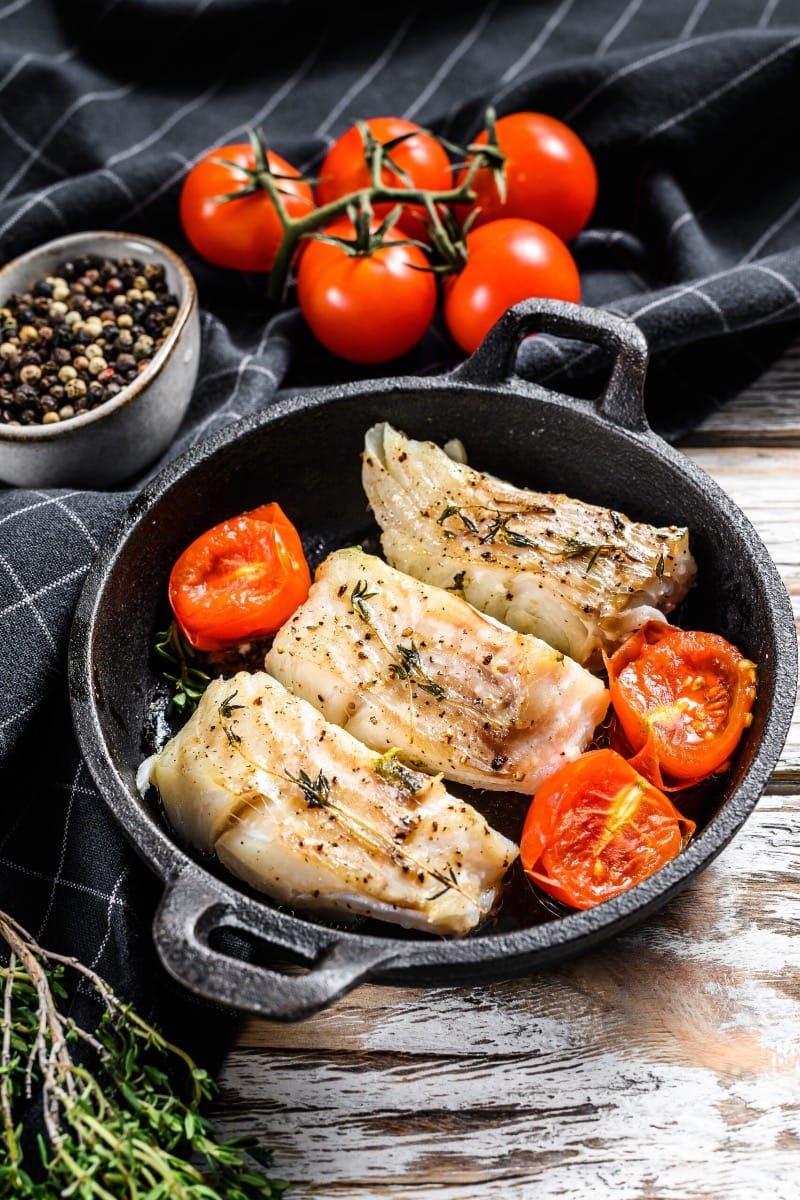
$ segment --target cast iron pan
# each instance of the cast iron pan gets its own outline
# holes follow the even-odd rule
[[[448,376],[360,382],[291,397],[203,442],[167,468],[137,500],[103,548],[86,581],[74,619],[69,658],[72,710],[80,745],[99,790],[134,846],[164,881],[164,896],[154,923],[155,944],[168,971],[188,988],[221,1003],[276,1019],[295,1020],[319,1009],[366,979],[410,985],[485,981],[522,974],[583,950],[643,919],[672,897],[728,843],[755,805],[781,752],[789,726],[796,681],[796,641],[789,599],[769,555],[745,516],[710,478],[648,428],[641,399],[648,352],[638,327],[606,312],[558,302],[527,301],[508,311],[469,360]],[[151,656],[154,632],[167,622],[166,585],[172,563],[188,542],[215,522],[276,498],[301,530],[312,567],[337,545],[379,545],[360,481],[360,454],[366,429],[384,418],[414,438],[463,440],[471,465],[533,489],[562,491],[657,524],[686,524],[699,566],[699,581],[680,616],[682,625],[721,632],[759,665],[759,691],[752,725],[743,738],[730,771],[708,786],[697,802],[698,833],[683,854],[633,889],[588,911],[555,914],[538,900],[519,873],[496,922],[466,938],[448,940],[406,931],[375,921],[347,926],[282,909],[177,842],[159,809],[157,795],[139,796],[134,782],[138,765],[168,734],[163,718],[165,695]],[[595,403],[559,395],[514,377],[515,356],[523,336],[538,331],[594,343],[614,356],[608,386]],[[518,838],[528,800],[472,792],[471,799],[504,832]],[[225,928],[271,948],[267,966],[225,953]],[[304,968],[277,970],[275,956]]]

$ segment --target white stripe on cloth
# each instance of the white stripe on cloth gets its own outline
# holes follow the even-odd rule
[[[781,0],[768,0],[757,24],[757,28],[767,28],[770,24],[772,18]]]
[[[55,875],[53,878],[47,907],[37,932],[37,940],[41,941],[52,911],[57,887],[60,882],[65,864],[72,812],[76,796],[76,791],[83,766],[83,761],[79,759],[69,793],[63,828],[59,860]]]
[[[599,55],[604,55],[613,43],[625,29],[641,7],[643,0],[630,0],[630,2],[615,24],[610,28],[598,46],[596,52]]]
[[[13,128],[4,115],[0,111],[0,125],[15,144],[28,155],[36,154],[36,149],[31,143]],[[63,178],[67,173],[64,169],[44,154],[39,154],[40,161],[59,178]]]
[[[437,91],[456,65],[471,48],[484,31],[495,11],[499,0],[491,0],[483,9],[476,23],[448,56],[428,84],[412,103],[401,114],[408,121],[417,114]]]
[[[646,142],[678,124],[685,119],[706,107],[721,96],[736,88],[742,83],[768,67],[774,62],[800,45],[800,34],[786,43],[776,48],[770,53],[700,99],[661,123],[640,139],[640,144]]]
[[[0,723],[0,730],[4,729],[11,724],[20,719],[38,705],[38,700],[35,700],[13,713],[3,719]]]
[[[109,894],[91,886],[67,879],[63,879],[59,881],[61,887],[79,892],[108,903],[111,898]],[[54,877],[45,873],[21,865],[13,860],[11,860],[0,856],[0,865],[14,870],[31,878],[52,884]],[[131,911],[127,901],[115,899],[115,906]],[[136,913],[132,911],[132,916],[137,917]]]
[[[63,498],[59,496],[55,496],[52,501],[58,509],[78,528],[93,551],[97,552],[99,549],[99,545],[81,517],[67,506]],[[46,502],[49,498],[46,494],[38,489],[34,489],[34,494],[40,495],[43,499]]]
[[[128,200],[135,203],[136,197],[125,181],[115,172],[107,166],[99,170],[98,174],[106,177],[119,187]]]
[[[763,263],[749,263],[750,268],[761,272],[776,280],[784,286],[794,298],[794,302],[800,306],[800,290],[781,272],[774,268]]]
[[[513,82],[521,72],[538,54],[573,6],[575,0],[562,0],[562,2],[545,23],[538,35],[527,48],[525,52],[506,70],[501,78],[500,82],[503,87],[491,97],[494,102],[499,101],[511,88]]]
[[[30,608],[38,623],[42,628],[54,652],[57,648],[49,628],[36,607],[34,601],[47,594],[84,575],[88,570],[91,564],[87,562],[54,580],[43,585],[32,592],[28,592],[15,572],[4,556],[0,554],[0,564],[6,568],[21,594],[20,598],[5,605],[0,610],[0,618],[5,617],[24,607]]]
[[[626,320],[635,321],[656,308],[673,302],[689,294],[696,295],[716,308],[719,308],[701,288],[705,286],[724,277],[750,270],[761,271],[785,286],[794,299],[756,319],[731,326],[726,317],[729,332],[742,332],[775,321],[792,311],[800,311],[800,290],[776,268],[760,263],[740,263],[731,268],[714,273],[692,283],[675,288],[665,295],[656,298],[631,313],[625,312],[620,306],[624,301],[606,305],[607,309]],[[573,360],[569,367],[570,375],[584,361],[596,353],[596,347],[592,346]],[[559,372],[557,368],[540,377],[539,382],[543,384]]]
[[[564,122],[569,123],[600,95],[615,83],[655,63],[684,52],[696,46],[726,38],[729,34],[716,32],[693,38],[668,46],[636,60],[620,68],[598,84],[563,116]]]
[[[96,969],[109,942],[112,928],[112,913],[118,902],[118,892],[129,875],[129,867],[125,866],[116,881],[109,897],[106,918],[106,928],[97,950],[90,964],[90,969]],[[84,989],[88,994],[94,989],[87,977],[83,976],[78,986],[78,990]]]
[[[25,54],[14,63],[0,82],[0,93],[4,89],[7,84],[13,80],[14,76],[30,62],[34,56],[31,51]]]
[[[700,0],[690,14],[684,26],[679,35],[679,39],[685,39],[691,36],[699,21],[705,12],[709,4],[710,0]]]
[[[174,111],[162,124],[159,128],[153,131],[145,138],[124,150],[110,156],[106,161],[106,167],[110,168],[125,160],[135,156],[144,150],[155,144],[171,129],[186,117],[200,108],[216,93],[227,79],[229,73],[226,69],[214,83],[200,95],[195,97],[180,108]]]
[[[0,9],[0,21],[11,15],[27,7],[33,0],[12,0],[12,3],[8,4],[4,9]]]
[[[224,144],[247,128],[257,127],[277,108],[306,76],[318,58],[329,32],[326,28],[309,53],[297,69],[269,98],[261,108],[241,123],[218,135],[193,156],[192,161],[197,161],[216,147]],[[171,189],[186,173],[186,160],[181,157],[181,167],[160,184],[158,188],[150,192],[119,217],[114,226],[118,228],[132,217],[137,215]]]
[[[420,6],[418,3],[404,19],[381,54],[359,78],[348,89],[314,132],[314,137],[323,137],[354,98],[373,82],[393,56],[418,14]]]
[[[134,90],[134,85],[130,84],[122,87],[103,91],[87,92],[73,102],[62,114],[58,121],[53,124],[47,134],[33,150],[30,158],[6,182],[0,192],[0,201],[9,195],[34,163],[41,159],[43,150],[63,127],[74,117],[75,113],[88,104],[98,101],[110,102],[124,98]]]
[[[742,261],[747,262],[751,261],[772,239],[800,210],[800,197],[798,197],[786,211],[760,236],[747,253]]]
[[[59,652],[52,633],[47,623],[43,618],[34,601],[43,593],[51,590],[88,569],[88,564],[53,583],[46,585],[33,594],[29,593],[13,566],[4,556],[0,553],[0,564],[5,570],[21,595],[21,599],[15,602],[11,602],[0,610],[0,617],[6,616],[11,612],[23,607],[27,607],[44,634],[45,638],[55,655]]]
[[[13,520],[22,515],[56,503],[59,497],[48,496],[48,498],[33,504],[26,505],[11,512],[4,514],[0,519],[0,526],[6,522]],[[76,490],[65,494],[59,498],[63,501],[70,498],[75,495],[85,494]]]

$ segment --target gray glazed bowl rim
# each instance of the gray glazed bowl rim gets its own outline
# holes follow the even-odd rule
[[[34,264],[40,256],[62,248],[65,255],[72,253],[92,254],[92,244],[103,238],[143,243],[172,264],[182,282],[183,290],[170,332],[145,370],[119,392],[117,396],[94,409],[66,420],[45,425],[17,426],[0,425],[0,441],[21,445],[38,443],[72,435],[80,430],[93,426],[116,413],[138,399],[161,374],[180,341],[198,301],[195,281],[184,261],[167,245],[149,236],[112,230],[90,230],[67,235],[42,243],[11,260],[0,269],[0,305],[5,304],[4,279],[8,272],[27,263]]]

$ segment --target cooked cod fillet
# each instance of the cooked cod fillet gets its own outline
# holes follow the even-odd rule
[[[628,634],[649,619],[661,619],[685,597],[697,574],[686,528],[671,526],[659,528],[631,521],[622,514],[562,495],[522,490],[452,459],[435,443],[412,440],[385,422],[367,431],[362,468],[363,487],[382,532],[381,543],[387,559],[398,568],[436,586],[457,588],[471,604],[515,629],[535,635],[582,664],[601,665],[601,651],[612,652]]]
[[[404,765],[394,754],[377,755],[347,732],[325,721],[315,708],[289,692],[266,672],[244,673],[211,682],[190,720],[154,759],[148,778],[158,788],[169,820],[181,836],[201,850],[214,853],[232,873],[278,901],[299,908],[363,914],[435,934],[465,934],[490,913],[498,897],[505,872],[518,854],[517,846],[492,829],[473,807],[449,794],[441,781]]]
[[[397,748],[413,764],[477,788],[533,792],[563,762],[576,758],[588,745],[608,706],[608,691],[599,679],[536,637],[520,634],[477,611],[458,594],[418,581],[355,547],[331,553],[318,569],[307,600],[276,635],[265,661],[266,669],[290,690],[317,707],[326,719],[342,727],[376,751]]]

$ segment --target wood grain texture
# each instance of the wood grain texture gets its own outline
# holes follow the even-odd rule
[[[781,357],[777,362],[746,390],[726,403],[704,421],[702,426],[684,439],[683,446],[718,444],[800,444],[800,338]]]
[[[365,986],[323,1013],[294,1026],[250,1020],[225,1065],[218,1116],[228,1131],[248,1129],[277,1149],[277,1167],[292,1183],[296,1200],[332,1194],[348,1198],[432,1196],[454,1200],[511,1195],[582,1200],[589,1195],[636,1200],[796,1196],[794,1177],[800,1163],[800,957],[797,952],[800,918],[798,825],[800,796],[767,795],[725,853],[679,897],[637,930],[573,961],[526,979],[479,987],[426,990]]]
[[[797,627],[800,632],[800,447],[777,446],[688,447],[685,452],[723,487],[750,519],[771,554],[791,597]],[[777,776],[786,782],[800,786],[800,706],[796,703],[791,729],[778,765]]]
[[[276,1149],[276,1170],[291,1181],[294,1200],[334,1196],[342,1200],[506,1200],[796,1200],[800,1195],[800,709],[770,787],[732,844],[680,896],[635,930],[559,967],[523,979],[470,988],[416,989],[365,985],[316,1017],[291,1026],[248,1019],[225,1063],[215,1116],[228,1132],[252,1132]],[[800,618],[800,343],[759,384],[712,418],[683,448],[746,511],[776,561]]]

